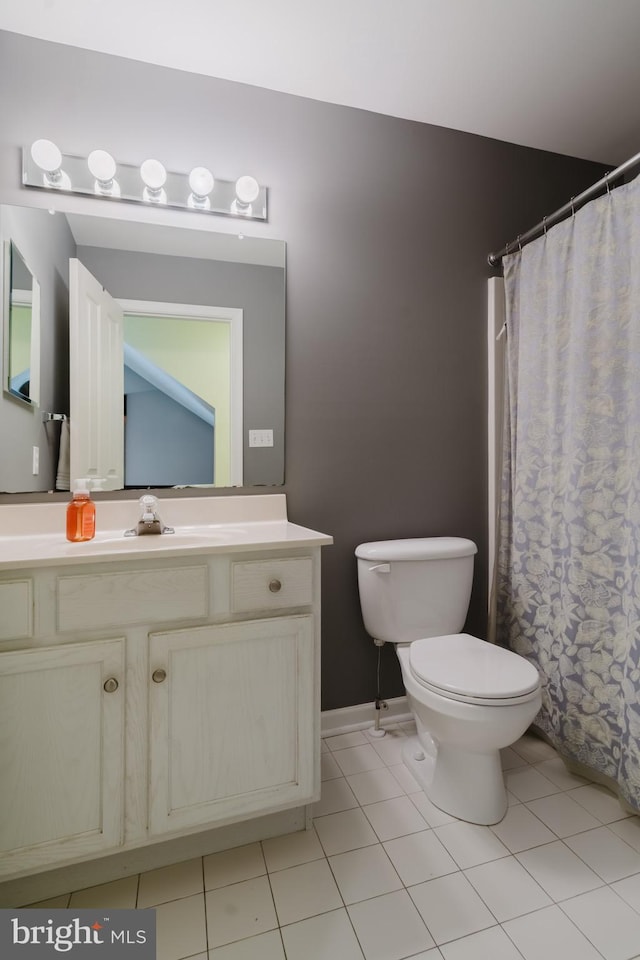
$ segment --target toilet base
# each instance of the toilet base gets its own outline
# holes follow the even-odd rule
[[[494,824],[502,820],[507,810],[508,802],[498,750],[485,753],[470,753],[451,746],[441,745],[426,746],[415,736],[409,738],[403,748],[403,761],[432,803],[444,812],[456,818],[467,822],[485,825]],[[417,759],[422,755],[425,759]]]

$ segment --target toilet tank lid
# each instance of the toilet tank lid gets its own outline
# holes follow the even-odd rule
[[[360,544],[355,551],[356,557],[369,561],[385,562],[396,561],[408,561],[456,558],[474,555],[477,551],[475,543],[469,539],[454,537],[436,537],[432,538],[415,538],[372,542]]]

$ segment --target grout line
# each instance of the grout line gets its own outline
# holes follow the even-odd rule
[[[636,854],[640,853],[634,846],[616,833],[611,829],[611,825],[623,821],[629,817],[623,814],[618,820],[607,822],[602,822],[599,817],[582,804],[575,797],[571,797],[598,822],[597,826],[578,831],[576,834],[571,834],[565,837],[560,837],[556,831],[530,808],[529,804],[538,799],[547,799],[545,798],[536,798],[526,801],[518,801],[518,805],[524,807],[532,817],[551,833],[554,838],[543,843],[537,843],[517,853],[513,852],[501,841],[505,847],[504,857],[496,857],[495,860],[484,861],[472,867],[462,868],[450,850],[443,844],[444,848],[455,863],[456,869],[452,873],[461,873],[495,921],[495,925],[505,933],[520,957],[522,954],[503,926],[511,920],[516,920],[536,913],[540,913],[552,906],[559,907],[562,914],[571,922],[572,926],[582,934],[591,943],[587,936],[564,910],[563,905],[586,894],[604,889],[612,889],[617,899],[636,915],[640,916],[640,908],[629,903],[611,886],[619,880],[615,880],[610,882],[601,877],[597,870],[581,857],[577,852],[572,849],[567,841],[598,829],[604,827],[613,840],[620,840],[631,851]],[[544,892],[551,902],[548,906],[526,911],[518,916],[503,922],[498,921],[493,911],[480,893],[466,876],[466,871],[476,866],[482,866],[486,863],[492,863],[511,856],[511,858],[522,867],[530,878],[540,890]],[[598,881],[598,886],[590,890],[577,893],[559,900],[555,899],[526,867],[519,859],[519,854],[547,846],[553,843],[561,843],[565,849],[576,856],[591,872]],[[396,875],[401,886],[396,892],[405,891],[410,897],[410,889],[417,884],[406,885],[399,874],[384,845],[388,841],[383,841],[368,817],[366,811],[366,807],[379,803],[391,802],[405,797],[412,801],[412,795],[407,793],[402,783],[398,782],[403,792],[400,797],[386,798],[379,800],[371,800],[367,803],[361,803],[358,797],[354,795],[356,806],[347,808],[347,810],[337,810],[332,813],[337,814],[353,811],[360,811],[376,837],[376,843],[358,847],[352,850],[342,851],[337,856],[373,846],[379,846],[383,851],[393,870]],[[360,942],[349,912],[349,906],[346,902],[335,875],[330,859],[334,854],[329,855],[318,833],[315,829],[315,821],[319,818],[314,816],[314,832],[319,842],[322,855],[310,861],[305,861],[301,864],[293,864],[283,870],[324,859],[328,866],[339,895],[342,906],[334,909],[345,909],[352,931],[364,955],[364,950]],[[260,841],[260,849],[266,872],[264,876],[268,879],[271,898],[277,924],[279,935],[283,953],[286,957],[283,934],[283,927],[280,923],[271,881],[270,872],[267,867],[263,843]],[[202,894],[204,898],[204,914],[206,949],[207,956],[212,948],[209,941],[207,910],[207,902],[205,884],[204,857],[200,858],[202,877]],[[522,758],[523,762],[522,767],[512,768],[503,772],[505,776],[509,773],[529,769],[534,770],[544,777],[544,773],[536,769],[536,765],[552,758],[546,757],[541,759],[529,760]],[[570,791],[578,789],[576,786],[562,787],[545,777],[554,788],[554,792],[548,795],[549,799],[554,796],[570,795]],[[430,832],[441,842],[435,828],[426,819],[415,803],[414,806],[425,822],[422,830],[417,832]],[[135,903],[137,909],[139,904],[142,873],[137,875]],[[383,766],[374,769],[384,769],[388,770],[395,776],[390,768],[399,764],[393,762],[389,762],[380,757]],[[329,755],[334,757],[340,750],[353,749],[367,744],[361,743],[343,747],[335,751],[331,750]],[[412,831],[408,833],[402,833],[397,837],[389,838],[394,840],[412,836],[417,831]],[[482,931],[475,931],[474,933],[466,934],[461,937],[454,938],[454,941],[446,941],[449,943],[462,940]],[[444,957],[439,945],[435,945],[434,957]],[[341,775],[334,780],[341,779],[351,789],[347,776],[341,771]],[[640,870],[620,879],[625,880],[635,877],[640,878]],[[367,897],[357,903],[373,900],[386,894],[376,894],[375,896]],[[422,923],[434,940],[428,926],[420,914],[419,915]],[[69,906],[73,893],[82,891],[72,891],[67,896],[67,906]],[[313,917],[319,917],[334,910],[313,914]],[[250,934],[249,937],[240,937],[237,943],[248,939],[255,934]],[[408,735],[405,730],[401,728],[402,736]],[[497,834],[492,830],[492,835],[500,840]],[[177,897],[167,903],[185,898]],[[225,888],[234,884],[224,884]],[[309,917],[296,922],[304,922]],[[333,814],[324,814],[320,816],[329,816]],[[597,951],[599,956],[602,956],[601,952]],[[520,756],[515,749],[516,756]],[[366,773],[371,771],[357,771]],[[593,949],[597,950],[594,944]],[[332,781],[322,781],[327,783]],[[380,756],[377,750],[376,754]],[[281,871],[272,871],[276,873]],[[484,929],[493,929],[493,927]]]
[[[206,954],[208,959],[210,949],[209,940],[208,924],[207,905],[206,887],[204,863],[204,857],[200,857],[201,872],[202,878],[202,890],[204,909],[205,936],[206,948]]]

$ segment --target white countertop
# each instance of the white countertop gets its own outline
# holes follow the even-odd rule
[[[96,537],[88,542],[70,544],[65,535],[66,503],[0,505],[0,569],[147,559],[194,556],[257,550],[275,550],[321,546],[333,543],[332,537],[287,521],[286,499],[283,494],[271,495],[160,499],[159,512],[164,523],[175,528],[175,534],[150,535],[124,537],[124,530],[135,526],[139,517],[138,501],[96,501]]]

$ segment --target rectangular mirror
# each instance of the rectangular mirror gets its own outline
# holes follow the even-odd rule
[[[10,223],[19,237],[21,262],[35,262],[39,273],[43,347],[41,448],[52,450],[49,490],[66,489],[76,476],[101,478],[105,490],[184,486],[264,486],[284,483],[285,244],[280,241],[124,220],[15,207],[0,207],[0,224]],[[33,436],[23,451],[15,425],[10,436],[17,460],[6,474],[0,465],[0,491],[21,492],[37,489],[31,479]],[[273,446],[254,446],[250,441],[256,431],[272,431]],[[0,414],[0,440],[7,441],[5,398]],[[16,350],[12,379],[24,359]],[[33,403],[32,386],[24,400]],[[48,420],[49,413],[66,419]],[[16,265],[15,275],[27,279]]]
[[[39,284],[27,264],[23,255],[13,239],[6,239],[3,244],[4,249],[3,266],[3,389],[11,398],[29,404],[38,405],[39,395],[40,342],[39,333]]]

